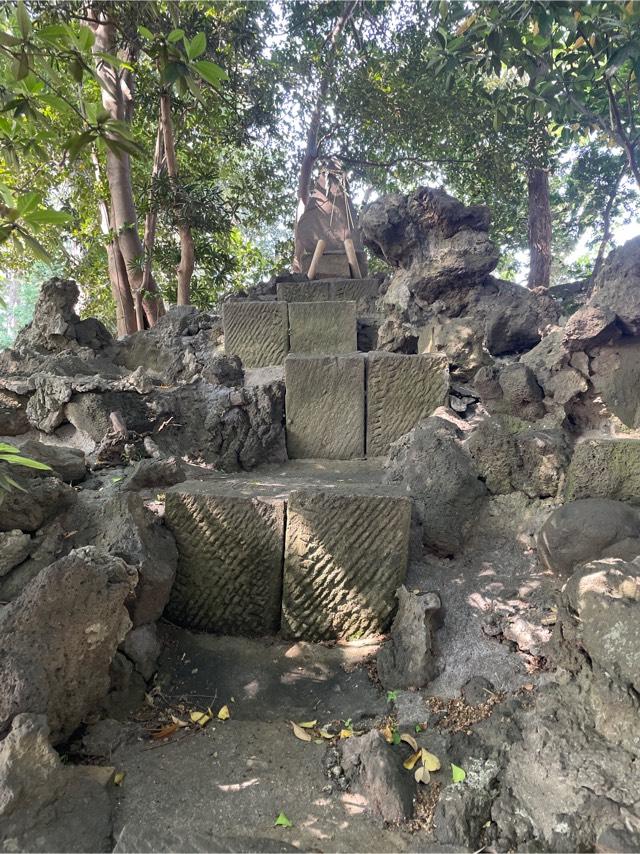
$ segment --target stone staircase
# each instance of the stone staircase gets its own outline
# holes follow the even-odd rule
[[[240,357],[246,369],[284,366],[288,464],[264,467],[242,476],[212,475],[175,486],[166,495],[166,520],[176,539],[180,561],[167,616],[179,625],[207,632],[261,636],[280,632],[286,637],[317,641],[372,635],[388,629],[395,605],[395,592],[406,576],[412,506],[402,487],[383,484],[383,463],[391,444],[448,400],[447,358],[437,354],[408,355],[369,350],[367,335],[357,333],[374,325],[378,280],[328,279],[309,282],[279,282],[276,299],[227,301],[223,312],[226,352]]]

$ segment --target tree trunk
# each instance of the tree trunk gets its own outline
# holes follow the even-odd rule
[[[145,218],[144,236],[143,241],[145,256],[143,275],[142,291],[145,293],[149,291],[152,280],[152,268],[157,222],[157,212],[153,205],[153,199],[150,198],[149,209]],[[152,173],[152,182],[157,177],[160,172],[164,156],[164,150],[163,137],[161,125],[159,118],[154,155],[154,159]]]
[[[611,238],[611,215],[620,184],[626,168],[625,164],[623,164],[609,193],[603,213],[603,234],[599,246],[597,255],[595,260],[590,279],[590,285],[592,285],[602,266],[604,260],[605,252]]]
[[[552,231],[552,225],[549,189],[548,171],[538,167],[530,167],[527,174],[528,184],[528,235],[530,264],[529,268],[528,287],[533,288],[539,286],[548,287],[550,282]]]
[[[181,252],[180,262],[177,268],[177,301],[178,305],[188,305],[190,301],[190,285],[195,263],[195,249],[190,225],[185,222],[178,224]],[[178,172],[171,109],[171,100],[168,92],[164,92],[160,97],[161,120],[163,135],[167,172],[174,188],[177,184]]]
[[[114,231],[127,275],[133,300],[139,303],[142,298],[148,325],[153,326],[164,311],[155,282],[151,279],[148,290],[154,295],[147,297],[142,293],[143,278],[144,250],[137,229],[137,216],[133,193],[129,155],[122,150],[114,151],[108,148],[106,158],[106,170],[111,198],[112,219],[111,226]],[[118,71],[96,56],[96,72],[101,81],[101,94],[103,106],[114,120],[126,121],[132,105],[127,105],[122,80]],[[95,54],[106,53],[111,55],[116,52],[115,29],[102,13],[96,13],[98,23],[94,25],[95,43],[93,49]]]

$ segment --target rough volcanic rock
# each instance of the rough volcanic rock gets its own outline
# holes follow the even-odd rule
[[[587,439],[578,443],[574,450],[567,476],[566,496],[568,500],[596,497],[608,498],[640,505],[640,439],[608,439]]]
[[[65,765],[49,743],[47,721],[44,715],[20,714],[13,719],[12,728],[0,745],[0,846],[3,851],[111,852],[111,802],[106,788],[112,769]]]
[[[618,318],[619,323],[625,333],[631,335],[640,335],[640,235],[612,251],[605,260],[599,273],[596,277],[588,304],[607,313],[613,312]]]
[[[14,347],[19,352],[33,351],[42,353],[51,352],[55,353],[72,348],[87,348],[98,350],[112,343],[112,336],[99,320],[92,318],[81,320],[75,312],[75,306],[79,298],[79,290],[76,282],[55,277],[43,283],[34,311],[34,319],[17,336]]]
[[[385,473],[385,482],[403,484],[408,494],[413,497],[416,519],[421,528],[423,543],[438,554],[451,555],[459,551],[464,542],[466,534],[477,517],[479,506],[486,494],[486,488],[474,471],[472,461],[461,445],[460,433],[453,422],[434,414],[392,445]]]
[[[161,616],[168,599],[175,577],[178,556],[173,536],[154,514],[146,508],[141,497],[134,492],[125,492],[106,499],[94,494],[83,494],[68,523],[75,532],[74,544],[80,546],[91,545],[120,558],[137,569],[139,579],[134,595],[128,603],[134,627],[154,622]]]
[[[59,558],[67,554],[72,549],[72,538],[67,536],[68,531],[64,525],[64,514],[39,529],[30,539],[29,556],[4,576],[0,578],[0,602],[9,602],[17,598],[31,580],[43,569]]]
[[[135,668],[146,681],[150,680],[157,668],[157,663],[161,650],[161,644],[158,637],[155,623],[137,627],[129,632],[121,645],[121,650],[133,663]]]
[[[397,589],[398,609],[391,628],[390,639],[381,649],[377,657],[377,668],[378,676],[384,688],[395,689],[423,688],[436,673],[433,616],[442,607],[438,594],[417,594],[409,592],[404,585]]]
[[[621,336],[621,332],[616,323],[616,314],[609,309],[592,306],[585,306],[570,317],[564,327],[563,336],[563,343],[570,352],[585,350],[607,343]]]
[[[570,460],[570,449],[566,434],[560,429],[531,428],[531,424],[514,417],[497,415],[480,423],[465,442],[465,447],[473,459],[478,474],[492,494],[502,494],[517,490],[523,492],[531,498],[557,496],[564,484],[564,476]]]
[[[188,382],[199,376],[212,384],[226,386],[241,386],[243,381],[243,373],[240,360],[235,357],[227,356],[216,351],[216,343],[221,331],[221,320],[217,317],[198,311],[194,306],[176,306],[168,311],[152,329],[135,333],[118,343],[114,362],[132,370],[141,367],[152,377],[165,383]]]
[[[50,466],[54,474],[66,483],[76,484],[84,480],[87,474],[85,455],[82,450],[60,446],[54,446],[31,440],[19,444],[21,454]],[[24,469],[23,476],[29,475],[42,477],[47,473],[33,469]]]
[[[33,532],[74,503],[76,496],[74,490],[56,478],[49,477],[38,479],[23,480],[21,484],[25,491],[15,490],[0,503],[0,531],[9,531],[17,529],[27,532]]]
[[[637,338],[625,337],[604,347],[600,347],[592,351],[591,368],[594,393],[600,397],[608,410],[620,419],[626,427],[635,428],[640,426],[640,342]]]
[[[109,688],[109,668],[116,649],[131,625],[124,603],[138,580],[136,571],[121,560],[91,547],[76,550],[48,567],[31,581],[16,600],[0,611],[0,683],[4,686],[0,696],[0,732],[5,732],[16,715],[21,713],[46,714],[54,740],[60,740],[71,734],[87,715],[96,709]]]
[[[500,366],[496,365],[482,367],[474,376],[473,385],[480,395],[482,402],[489,412],[497,414],[502,413],[533,421],[544,416],[545,410],[543,401],[544,393],[537,381],[534,372],[526,365],[520,362]]]
[[[344,745],[342,753],[342,766],[346,776],[353,788],[366,799],[367,805],[373,814],[384,821],[395,823],[407,820],[412,816],[415,785],[412,775],[403,770],[399,756],[375,728],[365,735],[347,740]]]
[[[7,436],[16,436],[24,433],[28,431],[30,427],[26,412],[26,406],[27,398],[8,391],[0,389],[0,435]]]
[[[179,461],[174,458],[166,459],[144,459],[136,463],[132,472],[128,474],[122,488],[126,491],[135,491],[143,489],[172,486],[187,479],[184,470]]]
[[[32,540],[29,535],[19,530],[11,530],[6,532],[0,533],[0,577],[7,575],[10,571],[28,557],[32,548]]]
[[[640,538],[640,511],[621,502],[602,498],[589,498],[570,502],[554,510],[545,522],[537,536],[538,552],[545,565],[552,570],[567,576],[577,565],[600,558],[604,552],[623,540]]]

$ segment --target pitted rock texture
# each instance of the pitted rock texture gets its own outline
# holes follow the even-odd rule
[[[640,335],[640,237],[635,237],[623,245],[614,249],[607,257],[594,283],[592,293],[587,305],[615,314],[625,334]]]
[[[0,733],[5,733],[15,716],[22,713],[46,714],[54,741],[58,741],[70,735],[88,714],[96,710],[109,688],[109,668],[118,645],[124,638],[131,625],[124,603],[137,583],[137,571],[122,560],[90,547],[77,549],[49,566],[32,580],[17,599],[0,611],[0,683],[3,687],[0,697]]]
[[[290,347],[291,353],[305,353],[338,354],[355,352],[357,348],[357,334],[356,303],[352,301],[332,301],[326,302],[313,301],[288,304]]]
[[[366,449],[368,457],[387,455],[390,445],[433,413],[436,408],[445,404],[448,395],[449,379],[447,360],[445,356],[432,354],[412,355],[378,352],[372,352],[367,355],[367,427]]]
[[[224,304],[223,313],[225,337],[225,350],[227,354],[240,356],[244,368],[256,368],[282,364],[289,348],[288,333],[288,318],[287,305],[279,302],[270,302],[231,300]]]
[[[31,537],[27,534],[19,530],[12,530],[0,533],[0,577],[7,575],[10,571],[28,557],[33,547]]]
[[[403,582],[407,568],[411,504],[407,498],[301,490],[292,492],[288,500],[282,615],[282,629],[286,636],[318,641],[349,637],[355,633],[370,635],[387,629],[395,606],[395,590]]]
[[[21,714],[14,718],[11,730],[0,744],[0,851],[111,852],[111,807],[109,795],[105,785],[111,775],[100,776],[101,768],[65,765],[49,743],[49,731],[46,716]]]
[[[283,500],[199,494],[181,486],[180,491],[167,493],[166,502],[166,522],[176,538],[179,557],[177,574],[167,609],[169,619],[185,627],[225,634],[258,635],[275,632],[279,629],[282,588],[282,565],[285,511]]]
[[[365,455],[365,369],[364,356],[357,354],[341,356],[298,356],[290,354],[285,361],[287,449],[290,458],[358,459]]]
[[[434,638],[435,631],[434,618],[441,608],[440,597],[436,594],[419,594],[408,591],[403,584],[397,591],[398,609],[391,628],[390,639],[381,649],[377,657],[377,670],[380,681],[384,688],[392,690],[400,689],[421,688],[427,685],[437,671]]]
[[[640,439],[589,439],[576,444],[567,475],[566,499],[570,500],[601,497],[625,501],[636,505],[640,505]]]

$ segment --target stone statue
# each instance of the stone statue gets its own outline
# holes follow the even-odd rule
[[[360,278],[367,275],[367,264],[355,210],[349,195],[348,181],[341,162],[336,158],[329,158],[321,163],[319,173],[303,213],[296,226],[294,271],[306,273],[311,278]]]

